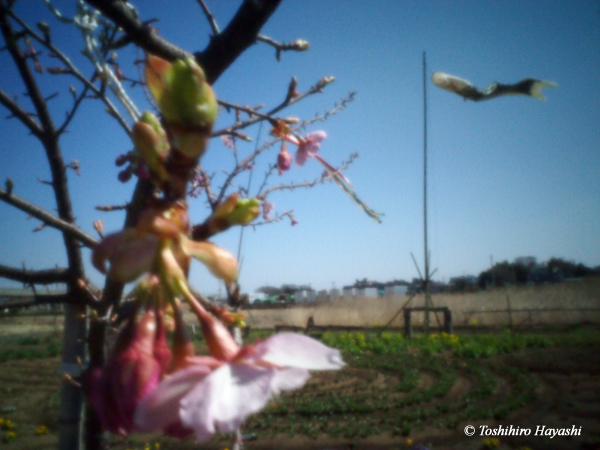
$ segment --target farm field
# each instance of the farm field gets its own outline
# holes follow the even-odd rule
[[[342,349],[347,366],[339,372],[316,372],[304,389],[284,396],[248,421],[245,428],[248,449],[407,449],[419,443],[432,450],[519,449],[600,449],[600,328],[589,326],[566,329],[519,333],[504,331],[490,334],[422,335],[407,339],[395,333],[330,332],[317,336],[327,344]],[[56,446],[59,372],[58,365],[59,335],[46,335],[35,337],[0,337],[0,435],[2,449],[48,449]],[[151,450],[204,448],[213,450],[229,448],[229,439],[217,438],[201,447],[190,440],[182,442],[157,435],[135,435],[127,438],[110,437],[110,448],[120,450]],[[483,424],[493,429],[500,425],[532,429],[531,436],[479,436]],[[582,427],[580,436],[533,436],[538,425],[550,428]],[[268,335],[267,331],[255,331],[248,338],[248,343]],[[477,427],[476,436],[466,437],[463,431],[468,424]],[[205,344],[198,339],[195,344],[201,352]]]

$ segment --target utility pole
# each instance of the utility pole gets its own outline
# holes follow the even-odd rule
[[[423,285],[425,300],[425,320],[424,325],[426,335],[429,331],[430,313],[429,309],[433,306],[429,292],[430,271],[429,267],[428,230],[427,213],[427,96],[426,63],[426,52],[423,50],[423,88],[424,110],[424,272]]]

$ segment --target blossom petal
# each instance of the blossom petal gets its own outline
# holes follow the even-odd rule
[[[179,421],[179,415],[180,401],[184,396],[190,392],[197,383],[202,381],[211,371],[207,366],[195,365],[175,373],[161,382],[155,389],[144,397],[138,405],[135,413],[134,420],[137,428],[141,431],[149,432],[151,431],[162,430]]]
[[[112,234],[103,239],[95,248],[92,257],[92,261],[95,267],[103,273],[106,273],[105,263],[108,259],[111,265],[108,276],[117,281],[126,282],[133,281],[145,272],[149,271],[154,260],[158,244],[158,237],[149,234],[141,233],[134,229],[126,229],[120,232]]]
[[[229,283],[237,280],[237,262],[234,256],[229,252],[209,242],[204,241],[198,242],[182,237],[181,240],[181,247],[186,254],[195,258],[202,262],[206,265],[213,275]]]
[[[273,379],[271,385],[271,390],[273,395],[276,396],[282,391],[289,391],[299,389],[307,382],[310,377],[308,370],[294,367],[286,367],[288,368],[277,369],[275,370]]]
[[[276,365],[286,367],[294,367],[312,370],[333,370],[342,368],[345,364],[343,361],[339,350],[328,347],[316,340],[301,334],[291,333],[279,333],[256,345],[256,351],[254,358]]]
[[[305,145],[300,145],[300,146],[297,151],[295,157],[295,161],[298,166],[303,166],[307,160],[314,156],[308,151],[308,147]]]
[[[311,132],[306,135],[305,139],[309,144],[318,146],[321,142],[327,138],[327,135],[325,131],[319,130],[317,131]]]
[[[181,402],[180,417],[184,426],[194,429],[198,442],[203,442],[209,439],[216,432],[234,432],[249,415],[262,409],[268,402],[272,395],[271,383],[275,374],[275,369],[267,369],[241,364],[226,364],[208,376],[183,398]]]

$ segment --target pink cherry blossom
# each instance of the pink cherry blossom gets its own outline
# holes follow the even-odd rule
[[[315,156],[318,151],[319,151],[321,142],[326,139],[327,135],[324,131],[315,131],[307,134],[299,143],[299,147],[296,153],[295,161],[298,166],[303,166],[306,161],[311,158]]]
[[[270,218],[270,214],[274,209],[274,204],[271,202],[263,201],[262,203],[263,215],[263,219],[265,220],[269,220]]]
[[[145,432],[162,429],[179,419],[184,429],[193,429],[198,442],[204,442],[217,432],[231,432],[237,429],[248,416],[259,411],[266,406],[270,399],[279,395],[283,391],[294,390],[303,386],[309,378],[309,370],[337,370],[344,366],[340,352],[306,336],[292,333],[280,333],[262,342],[241,348],[237,354],[227,362],[214,357],[192,358],[198,363],[173,375],[164,381],[141,401],[137,409],[135,418],[137,427]],[[208,373],[209,367],[216,367],[215,371]],[[229,341],[226,347],[231,348]]]

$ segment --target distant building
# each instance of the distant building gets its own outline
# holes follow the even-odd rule
[[[314,289],[309,289],[303,288],[305,289],[300,289],[295,291],[294,294],[294,301],[297,303],[302,303],[304,302],[313,303],[315,302],[317,297],[316,292]]]
[[[388,296],[403,296],[407,294],[408,290],[408,286],[406,285],[388,285],[386,286],[385,287],[385,295]]]

